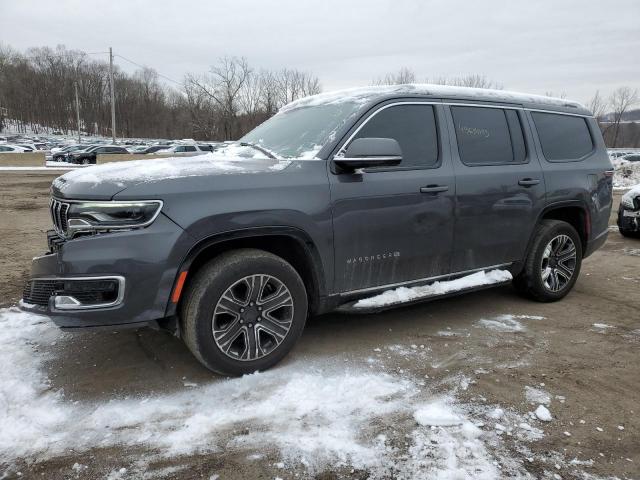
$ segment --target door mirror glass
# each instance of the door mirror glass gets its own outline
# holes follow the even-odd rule
[[[339,157],[337,156],[333,158],[334,163],[344,170],[351,171],[360,168],[390,166],[394,166],[400,164],[402,160],[402,151],[400,145],[395,139],[389,138],[357,138],[351,142],[344,153],[344,156]]]

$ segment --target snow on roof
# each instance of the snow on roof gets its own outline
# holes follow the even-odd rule
[[[558,107],[567,107],[586,108],[578,102],[560,98],[501,90],[429,84],[404,84],[402,85],[357,87],[323,93],[299,99],[284,106],[280,111],[284,112],[295,108],[331,104],[345,102],[351,102],[365,104],[379,97],[394,95],[425,95],[433,97],[459,98],[481,100],[497,101],[511,103],[523,103],[544,105]]]

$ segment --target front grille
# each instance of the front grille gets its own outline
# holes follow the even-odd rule
[[[23,302],[43,306],[47,306],[50,298],[57,290],[61,290],[63,286],[62,282],[58,280],[34,280],[26,283],[23,293]]]
[[[61,237],[65,237],[67,226],[67,216],[70,205],[69,203],[62,202],[54,198],[51,198],[49,206],[53,224],[55,230]]]

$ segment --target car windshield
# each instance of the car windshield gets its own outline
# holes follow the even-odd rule
[[[345,101],[325,104],[288,109],[280,112],[250,132],[239,140],[240,143],[251,144],[261,147],[266,150],[281,158],[295,158],[310,159],[314,158],[323,146],[334,138],[337,131],[353,116],[358,112],[362,104],[356,102]]]

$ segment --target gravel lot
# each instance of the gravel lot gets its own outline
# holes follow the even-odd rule
[[[574,291],[562,302],[542,305],[521,298],[508,286],[368,316],[328,315],[310,320],[298,347],[281,365],[269,372],[236,379],[216,377],[199,365],[178,339],[150,329],[62,334],[48,324],[6,308],[18,301],[31,258],[45,251],[45,231],[50,225],[47,208],[50,174],[4,174],[0,180],[0,233],[2,240],[0,291],[0,326],[13,333],[3,339],[0,399],[0,478],[243,478],[436,478],[534,478],[640,478],[640,240],[625,239],[613,228],[605,246],[586,261]],[[532,414],[541,405],[546,405],[553,419],[545,423]]]

